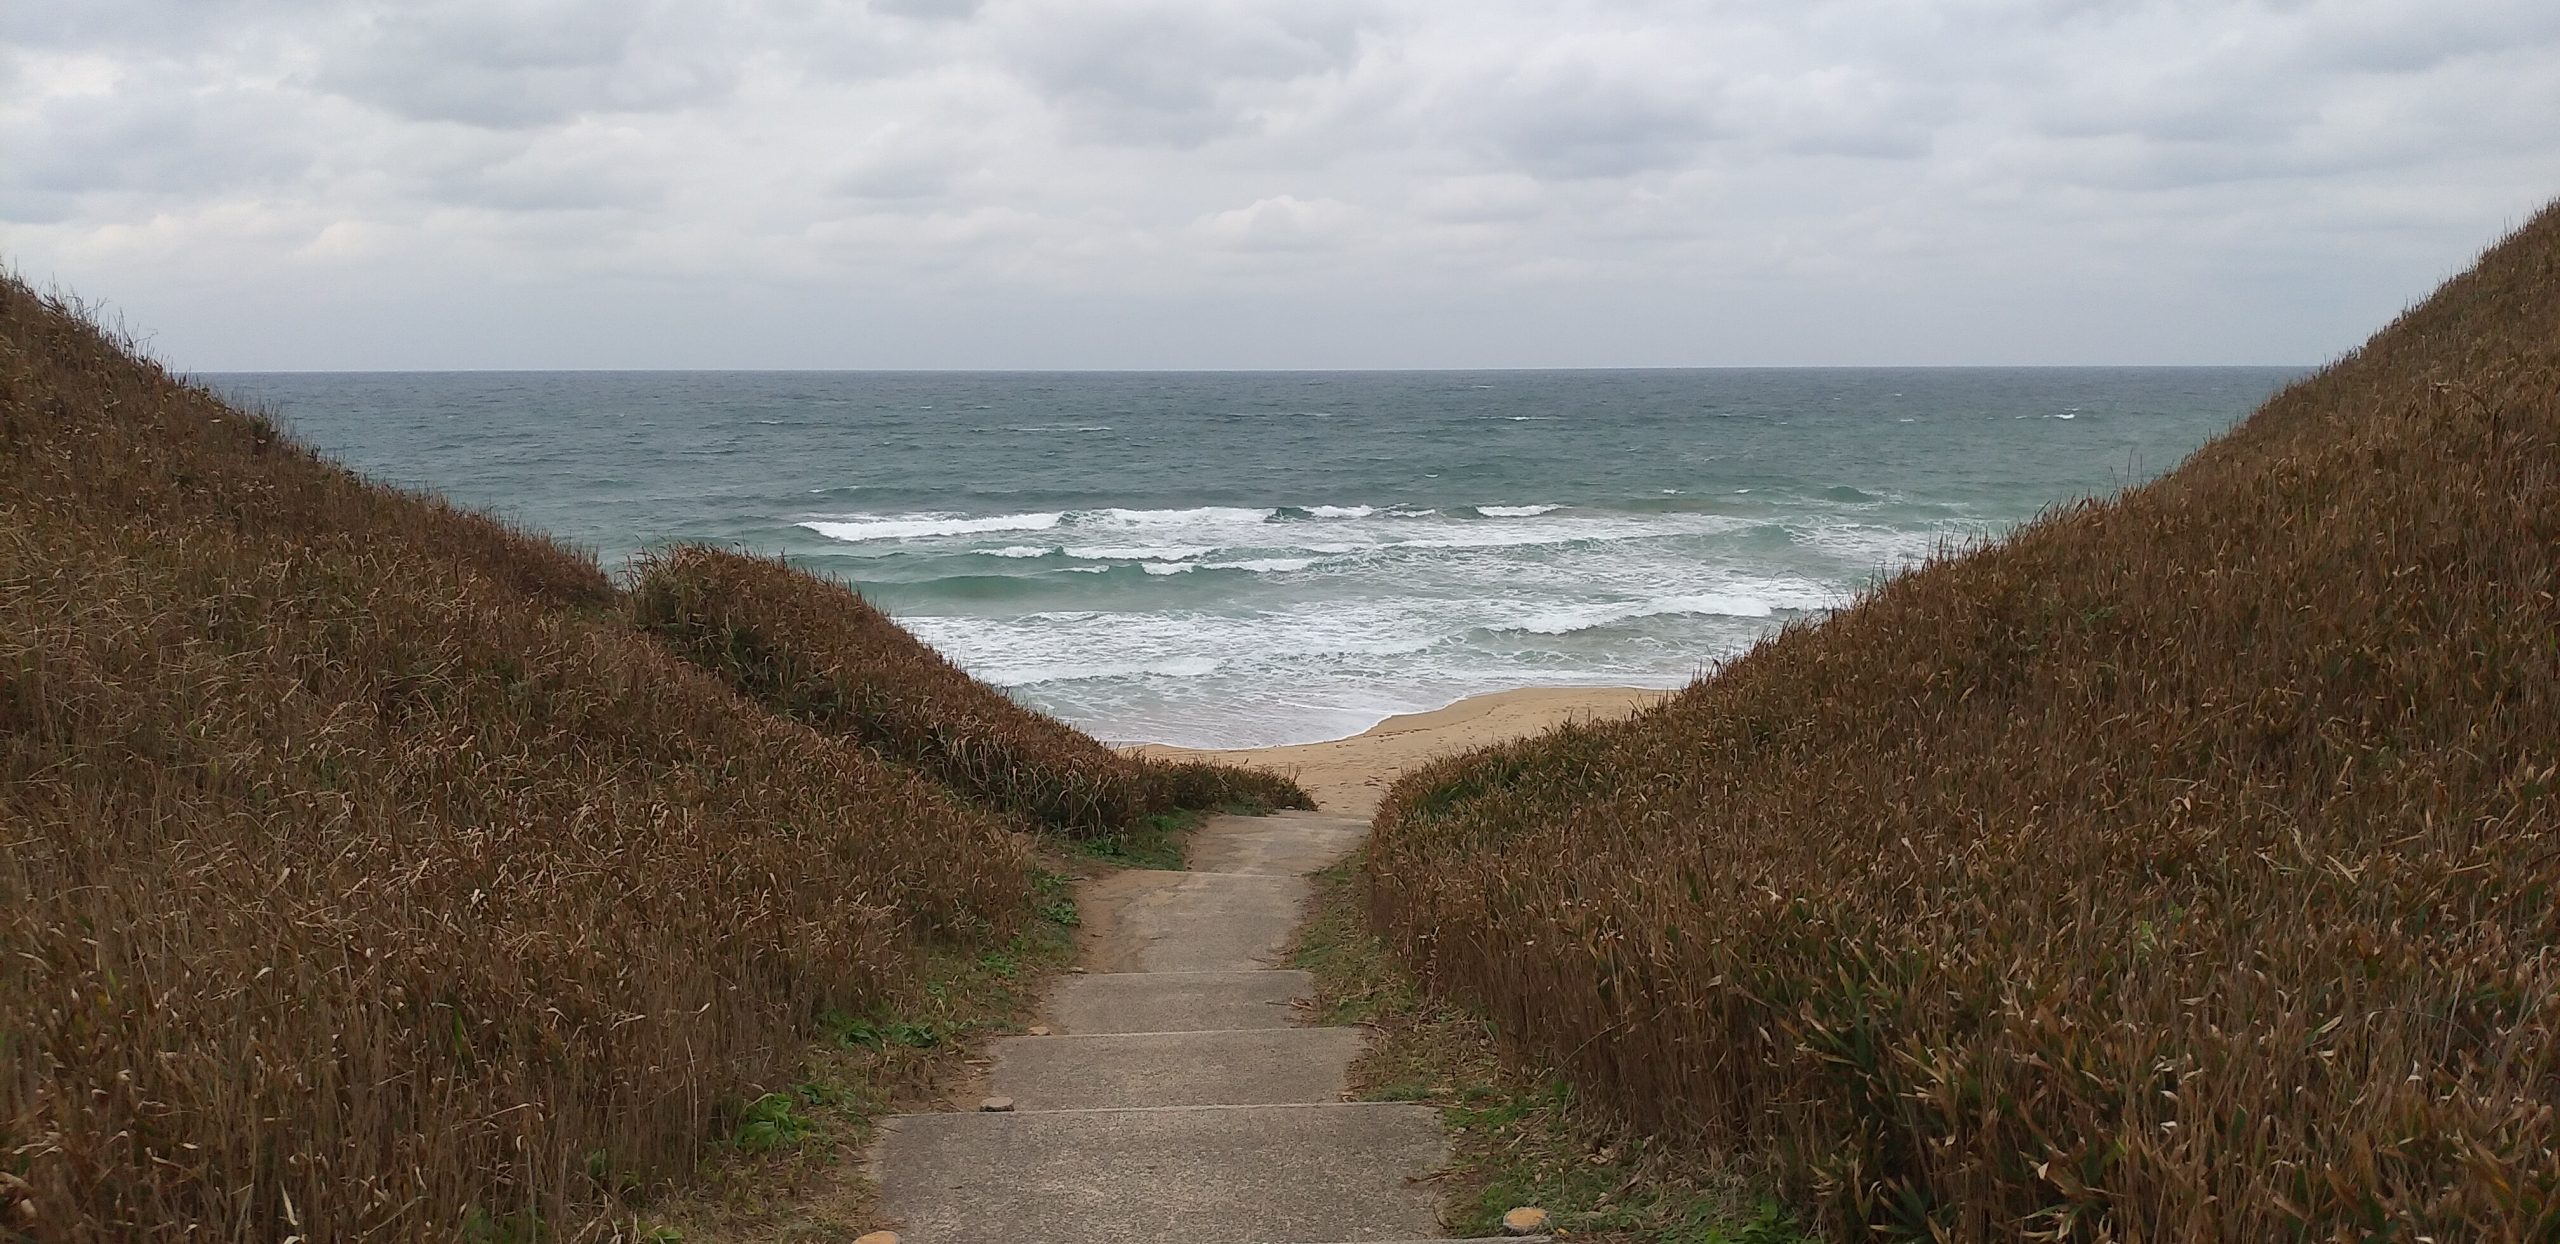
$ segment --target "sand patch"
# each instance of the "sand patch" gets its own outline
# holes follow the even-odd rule
[[[1402,773],[1439,757],[1545,731],[1567,721],[1620,717],[1662,700],[1669,692],[1656,689],[1595,687],[1523,688],[1473,697],[1436,711],[1393,717],[1358,735],[1324,742],[1249,749],[1207,750],[1148,744],[1129,749],[1150,756],[1209,759],[1291,772],[1325,812],[1364,818],[1372,815],[1386,788]]]

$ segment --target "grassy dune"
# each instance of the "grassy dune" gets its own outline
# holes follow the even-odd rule
[[[44,1240],[523,1239],[591,1236],[626,1197],[683,1176],[755,1087],[787,1080],[822,1019],[887,1006],[930,953],[1005,944],[1036,902],[1023,824],[939,779],[765,709],[646,635],[591,558],[438,501],[370,484],[148,362],[59,303],[0,282],[0,1230]],[[874,691],[940,701],[958,675],[947,673]]]
[[[701,546],[670,550],[644,566],[632,595],[639,622],[686,656],[774,710],[937,775],[954,788],[1075,835],[1110,834],[1147,815],[1239,803],[1291,808],[1314,806],[1297,784],[1264,772],[1200,762],[1176,763],[1123,756],[1075,729],[1026,707],[967,675],[849,589],[792,571],[780,561]]]
[[[2349,1239],[2536,1240],[2560,1234],[2560,209],[2545,212],[2356,352],[2285,392],[2168,476],[2116,498],[2058,509],[2000,543],[1892,579],[1822,624],[1793,628],[1653,712],[1445,761],[1400,783],[1382,814],[1372,871],[1373,919],[1433,987],[1482,1005],[1508,1037],[1650,1132],[1770,1153],[1834,1232],[1890,1238],[2233,1241]]]

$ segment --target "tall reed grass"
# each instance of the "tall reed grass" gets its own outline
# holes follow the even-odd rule
[[[377,487],[318,459],[266,422],[170,377],[59,303],[0,282],[0,1228],[43,1241],[593,1237],[613,1221],[613,1197],[684,1172],[742,1090],[789,1074],[821,1012],[865,1009],[897,987],[920,944],[1005,936],[1031,904],[1024,846],[1004,821],[924,778],[750,704],[633,631],[591,559],[433,500]]]
[[[689,659],[785,715],[873,748],[885,757],[912,764],[994,805],[1078,835],[1112,834],[1147,814],[1239,803],[1311,809],[1313,800],[1291,780],[1262,771],[1198,761],[1181,763],[1125,755],[969,676],[847,587],[798,572],[780,560],[690,545],[669,550],[642,565],[631,596],[638,621]]]
[[[1837,1234],[1875,1238],[2068,1241],[2545,1240],[2560,1238],[2560,447],[2560,209],[2546,211],[2361,349],[2287,391],[2166,477],[2115,498],[2063,507],[1989,548],[1940,556],[1817,625],[1792,627],[1654,711],[1450,760],[1403,780],[1381,813],[1373,863],[1374,919],[1434,987],[1481,1003],[1509,1037],[1647,1130],[1768,1153]]]

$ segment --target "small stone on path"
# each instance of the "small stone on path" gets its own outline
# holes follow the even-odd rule
[[[893,1232],[884,1230],[867,1233],[856,1238],[853,1244],[899,1244],[899,1237]]]
[[[981,1103],[979,1108],[980,1112],[991,1112],[995,1113],[1010,1112],[1014,1111],[1014,1103],[1012,1097],[986,1097]]]
[[[1502,1226],[1505,1234],[1511,1236],[1525,1236],[1545,1233],[1549,1229],[1550,1217],[1543,1209],[1532,1207],[1520,1207],[1509,1210],[1503,1217]]]
[[[1035,1025],[1027,1028],[1027,1035],[1035,1037],[1045,1037],[1051,1035],[1052,1030],[1046,1026]]]

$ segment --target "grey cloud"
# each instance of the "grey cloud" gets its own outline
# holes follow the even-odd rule
[[[164,0],[75,0],[65,3],[21,3],[0,8],[0,45],[92,49],[111,47],[191,51],[201,49],[210,33],[243,31],[278,19],[294,25],[323,19],[346,8],[340,0],[191,0],[185,4]]]
[[[848,198],[889,202],[932,200],[943,198],[952,188],[954,180],[951,168],[940,160],[910,157],[885,159],[865,163],[841,175],[831,185],[832,192]]]
[[[1445,223],[1471,225],[1520,221],[1537,215],[1544,206],[1543,189],[1535,179],[1519,174],[1499,174],[1439,179],[1419,185],[1411,197],[1411,208],[1422,218]]]
[[[414,120],[448,121],[490,128],[529,128],[592,112],[661,110],[713,102],[735,88],[738,67],[682,37],[682,30],[652,30],[668,13],[666,6],[590,0],[529,11],[519,6],[478,1],[378,11],[320,67],[314,81],[325,89]]]
[[[2121,190],[2164,191],[2248,182],[2307,179],[2350,171],[2367,163],[2362,155],[2268,149],[2202,141],[2160,142],[2137,137],[2097,144],[2094,149],[2067,157],[2056,165],[2057,179],[2083,186]]]
[[[976,16],[983,7],[983,0],[871,0],[871,7],[875,10],[897,16],[923,21],[964,21]]]
[[[1699,101],[1674,98],[1642,84],[1614,78],[1591,66],[1576,65],[1531,81],[1512,80],[1494,91],[1484,133],[1500,157],[1541,178],[1569,179],[1618,177],[1683,165],[1720,130]]]
[[[1340,70],[1356,55],[1358,27],[1343,11],[1325,4],[1279,5],[1242,13],[1162,0],[1153,3],[1073,8],[1012,31],[1012,60],[1037,92],[1060,109],[1076,134],[1101,141],[1189,146],[1248,127],[1252,89]]]
[[[314,282],[367,290],[388,341],[463,341],[417,330],[421,292],[503,279],[552,306],[653,319],[646,297],[856,289],[882,307],[966,287],[1039,325],[1043,305],[1097,340],[1195,340],[1194,326],[1147,311],[1320,288],[1451,299],[1491,343],[1543,306],[1719,306],[1745,321],[1816,274],[1876,326],[1930,322],[1932,336],[1846,335],[1793,348],[1846,363],[1960,348],[1941,307],[2002,305],[2020,275],[2106,303],[2134,272],[2196,315],[2123,316],[2108,324],[2184,324],[2189,337],[2045,333],[2160,362],[2198,339],[2234,356],[2292,357],[2372,318],[2369,308],[2270,300],[2231,272],[2372,270],[2371,289],[2428,281],[2560,182],[2560,5],[2547,0],[1950,0],[1917,6],[1794,0],[1218,0],[0,0],[0,211],[13,261],[135,305],[191,367],[227,361],[186,343],[227,342],[289,366],[311,323],[233,327],[225,306],[302,307]],[[595,364],[554,317],[501,322],[486,327],[518,359]],[[623,349],[648,362],[720,365],[699,341],[637,331]],[[993,327],[938,358],[1055,358]],[[739,340],[842,340],[813,303],[796,338],[741,315]],[[1257,359],[1323,365],[1326,327],[1311,318],[1302,354]],[[406,362],[465,367],[481,356],[459,345]],[[824,353],[777,361],[819,365],[913,360]],[[1395,362],[1393,336],[1357,343],[1364,359]],[[2195,326],[2242,303],[2282,313]],[[1605,345],[1634,319],[1585,334]]]
[[[2428,7],[2417,21],[2408,9],[2329,3],[2311,10],[2318,19],[2287,23],[2281,60],[2294,70],[2394,74],[2421,73],[2463,60],[2511,51],[2519,47],[2560,44],[2560,7],[2543,0],[2465,0]]]
[[[2079,184],[2118,188],[2163,189],[2258,181],[2330,178],[2425,166],[2516,146],[2515,105],[2547,107],[2555,92],[2546,89],[2540,101],[2514,92],[2537,75],[2495,71],[2496,63],[2531,64],[2531,51],[2484,50],[2476,32],[2456,36],[2406,10],[2392,24],[2353,14],[2355,29],[2264,28],[2159,70],[2133,61],[2121,63],[2115,80],[2099,85],[2077,83],[2051,91],[2023,128],[2046,142],[2054,177]],[[2560,20],[2519,23],[2513,36],[2527,50],[2545,29],[2560,40]],[[2390,29],[2401,31],[2412,51],[2406,56],[2377,57]],[[2560,87],[2559,72],[2539,80]]]
[[[1890,127],[1867,131],[1837,131],[1817,133],[1787,139],[1779,145],[1783,152],[1794,155],[1827,156],[1874,160],[1910,161],[1927,156],[1933,148],[1933,137],[1927,130],[1911,127]]]
[[[462,170],[434,180],[432,194],[445,203],[511,212],[638,211],[652,207],[665,199],[665,188],[630,171],[599,160],[525,157]]]
[[[2147,82],[2118,84],[2103,92],[2060,90],[2036,126],[2037,131],[2058,138],[2137,136],[2163,142],[2271,143],[2284,141],[2318,119],[2320,101],[2300,94],[2253,94],[2245,84],[2209,75],[2189,74]]]
[[[1740,83],[1728,91],[1723,110],[1730,127],[1771,151],[1791,155],[1901,161],[1922,158],[1933,150],[1938,125],[1943,124],[1952,107],[1946,91],[1936,85],[1887,80],[1873,71],[1855,72],[1827,65],[1813,71]]]
[[[202,90],[143,80],[106,97],[74,97],[47,101],[13,124],[0,123],[11,159],[0,167],[0,186],[16,195],[147,194],[215,193],[239,186],[270,184],[294,178],[312,166],[315,157],[288,101],[256,89],[220,88]]]

